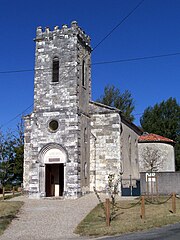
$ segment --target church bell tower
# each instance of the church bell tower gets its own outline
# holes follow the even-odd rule
[[[61,29],[57,26],[51,31],[47,26],[44,31],[41,27],[37,28],[35,41],[36,45],[35,62],[34,95],[34,109],[32,113],[25,117],[25,135],[24,170],[24,189],[29,192],[31,197],[44,197],[59,196],[76,198],[83,193],[89,190],[89,147],[90,130],[89,109],[89,103],[91,96],[91,54],[90,39],[77,24],[74,20],[70,27],[63,25]]]

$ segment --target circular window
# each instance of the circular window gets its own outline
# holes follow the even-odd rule
[[[56,131],[58,128],[58,121],[57,120],[53,120],[49,122],[49,129],[52,131]]]

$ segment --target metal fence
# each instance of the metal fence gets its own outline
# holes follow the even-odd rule
[[[140,196],[140,180],[138,179],[134,179],[130,177],[131,178],[126,179],[122,179],[121,186],[121,190],[122,196]]]

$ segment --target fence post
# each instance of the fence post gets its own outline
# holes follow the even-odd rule
[[[141,218],[144,219],[145,219],[145,197],[143,196],[141,196]]]
[[[13,191],[12,189],[13,195],[14,197],[15,193],[15,187],[13,185]]]
[[[151,173],[151,200],[153,203],[153,193],[154,195],[153,188],[153,184],[152,171]]]
[[[147,174],[147,195],[149,199],[149,176]]]
[[[3,201],[5,198],[5,187],[3,187]]]
[[[176,194],[177,193],[173,192],[172,199],[172,209],[173,213],[176,213]]]
[[[106,226],[110,226],[110,201],[107,197],[106,202]]]

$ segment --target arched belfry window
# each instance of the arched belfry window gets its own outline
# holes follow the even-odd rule
[[[59,82],[59,58],[58,57],[54,57],[53,59],[53,63],[52,76],[52,82]]]

